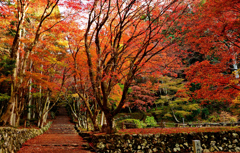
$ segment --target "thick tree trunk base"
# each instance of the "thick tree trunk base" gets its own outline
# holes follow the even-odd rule
[[[8,106],[5,112],[2,116],[0,120],[1,125],[6,126],[4,125],[8,125],[12,126],[12,121],[11,120],[12,114],[13,104],[12,104],[8,105]]]

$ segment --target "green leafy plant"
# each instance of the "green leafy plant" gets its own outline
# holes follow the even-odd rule
[[[220,119],[219,115],[214,113],[215,114],[210,115],[208,118],[209,121],[212,122],[219,122],[220,120]]]
[[[145,122],[147,125],[148,126],[153,127],[157,126],[157,123],[153,116],[149,117],[151,116],[147,116]]]
[[[3,56],[0,61],[0,76],[4,75],[7,76],[10,74],[12,74],[12,72],[15,67],[15,60],[10,59],[5,56]]]
[[[8,94],[4,93],[5,94],[0,93],[0,102],[8,101],[10,98],[10,96]]]
[[[208,108],[203,108],[202,111],[202,119],[207,119],[209,114],[210,114]]]
[[[125,119],[117,122],[117,127],[121,127],[121,124],[124,123],[133,124],[131,125],[136,126],[136,128],[142,128],[146,127],[146,124],[144,122],[137,119]]]

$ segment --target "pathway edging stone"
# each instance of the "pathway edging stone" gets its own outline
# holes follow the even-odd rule
[[[1,127],[0,130],[0,153],[8,153],[17,152],[20,148],[23,143],[28,140],[35,137],[40,135],[44,133],[44,132],[48,130],[52,123],[53,122],[48,122],[43,128],[39,129],[28,129],[26,128],[22,129],[18,129],[11,127]]]

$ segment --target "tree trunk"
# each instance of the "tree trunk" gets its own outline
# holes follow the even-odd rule
[[[15,126],[19,126],[20,122],[21,113],[17,114],[14,114],[15,120]]]
[[[25,105],[24,106],[25,102],[23,94],[24,96],[24,90],[25,89],[21,88],[19,90],[20,93],[17,95],[16,96],[16,102],[14,112],[13,116],[14,114],[14,120],[15,120],[13,124],[13,126],[17,126],[15,127],[19,126],[20,122],[21,114],[23,113]]]
[[[106,114],[107,128],[107,132],[108,134],[112,134],[113,132],[113,116],[110,114]]]
[[[44,113],[41,113],[41,115],[38,120],[38,127],[41,128],[43,127],[47,120],[48,112],[48,111]]]
[[[15,121],[13,121],[13,114],[15,110],[13,109],[18,106],[16,105],[17,101],[16,97],[17,87],[16,78],[18,77],[18,73],[19,61],[19,48],[21,36],[22,25],[25,19],[25,14],[28,8],[28,3],[17,3],[18,7],[18,8],[22,8],[22,11],[18,10],[19,16],[16,29],[16,34],[14,38],[13,43],[11,47],[11,53],[10,55],[11,59],[16,61],[14,70],[13,70],[11,86],[11,96],[6,110],[2,116],[1,119],[1,123],[2,121],[4,125],[8,124],[11,125],[15,125]]]
[[[94,131],[99,131],[100,130],[98,125],[97,116],[95,117],[93,117],[92,121],[94,129]]]
[[[32,100],[34,106],[35,104],[35,107],[32,108],[32,118],[34,119],[36,117],[36,99],[34,98]]]
[[[86,112],[86,120],[87,130],[88,132],[88,112]]]
[[[45,122],[46,124],[48,112],[49,111],[50,101],[50,89],[49,91],[48,89],[47,94],[46,100],[43,107],[41,111],[42,112],[38,123],[38,125],[41,129],[43,126]]]
[[[234,53],[233,64],[233,66],[235,74],[235,78],[238,79],[239,77],[238,67],[237,62],[237,53]]]
[[[173,108],[171,106],[171,109],[174,119],[178,124],[179,122],[177,118],[175,115]]]
[[[41,128],[44,126],[44,115],[41,115],[41,116],[38,123],[38,127]]]
[[[12,96],[11,96],[10,100],[5,112],[4,113],[1,118],[1,122],[3,122],[3,125],[10,124],[8,125],[12,125],[12,115],[14,110],[15,100]]]
[[[106,118],[103,111],[102,110],[101,116],[101,120],[100,125],[103,126],[103,124],[106,124]]]
[[[9,125],[13,126],[15,125],[15,121],[13,121],[13,113],[15,112],[14,108],[15,109],[17,102],[18,98],[17,100],[17,93],[16,95],[17,89],[17,84],[16,80],[18,72],[16,71],[18,71],[19,63],[19,52],[20,51],[16,52],[15,56],[16,56],[14,60],[16,60],[15,67],[13,70],[11,86],[11,92],[10,99],[8,103],[8,105],[4,113],[1,118],[1,122],[3,122],[3,125],[9,124]]]
[[[31,92],[32,88],[32,78],[30,78],[29,81],[29,97],[28,95],[29,99],[28,106],[28,110],[27,119],[30,120],[32,116],[32,107],[31,109],[32,103],[32,90]],[[31,60],[30,65],[30,72],[32,72],[31,68],[32,62]]]
[[[42,111],[40,111],[39,114],[38,118],[38,122],[37,126],[40,127],[41,127],[42,119]]]

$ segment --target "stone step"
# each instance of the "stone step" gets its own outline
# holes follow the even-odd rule
[[[43,134],[39,136],[29,140],[23,144],[21,149],[20,149],[19,153],[91,153],[91,151],[85,149],[89,149],[88,144],[79,136],[74,127],[74,124],[70,122],[70,118],[67,115],[65,108],[59,108],[59,113],[56,117],[48,131]]]
[[[24,144],[21,146],[33,146],[34,147],[45,146],[43,147],[48,146],[56,147],[63,146],[67,146],[76,147],[81,146],[83,145],[75,144]]]

